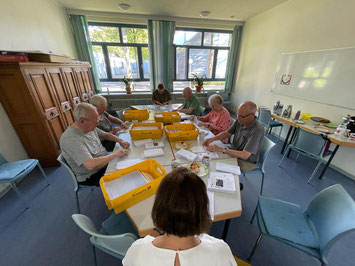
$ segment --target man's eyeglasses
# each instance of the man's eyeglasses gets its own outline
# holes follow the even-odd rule
[[[243,115],[245,116],[239,115],[237,113],[237,118],[242,118],[243,119],[255,113],[250,113],[246,115]]]

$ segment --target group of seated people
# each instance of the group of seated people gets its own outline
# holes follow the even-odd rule
[[[157,192],[152,214],[153,221],[159,236],[148,236],[135,242],[128,251],[122,265],[175,265],[237,265],[227,244],[206,234],[211,221],[208,211],[208,201],[205,184],[198,176],[187,169],[182,167],[174,170],[163,179]],[[99,186],[99,180],[104,175],[108,163],[118,157],[126,156],[131,145],[115,135],[118,129],[112,126],[112,123],[118,123],[124,130],[128,126],[122,121],[110,115],[106,111],[107,100],[103,97],[96,95],[91,98],[91,103],[80,103],[74,110],[74,123],[69,126],[61,136],[60,143],[63,156],[75,174],[79,184],[94,186]],[[189,114],[196,115],[200,126],[204,126],[211,130],[215,136],[204,140],[203,144],[208,151],[221,152],[238,159],[238,163],[242,171],[248,171],[253,169],[258,161],[264,134],[264,127],[256,120],[256,104],[249,101],[241,104],[237,111],[237,120],[231,125],[230,115],[227,109],[223,107],[223,98],[217,94],[211,96],[208,101],[212,111],[204,116],[200,116],[199,101],[193,94],[191,88],[187,87],[183,92],[186,102],[177,110]],[[171,99],[170,93],[165,93],[166,89],[162,85],[156,94],[162,95],[160,104],[165,105],[170,103]],[[213,144],[214,140],[228,141],[231,135],[234,135],[230,148],[226,148]],[[107,154],[111,147],[104,148],[111,141],[114,145],[118,143],[122,148],[115,152]]]

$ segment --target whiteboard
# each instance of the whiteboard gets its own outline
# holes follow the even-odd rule
[[[316,51],[292,53],[283,53],[280,57],[280,62],[275,75],[272,90],[273,93],[294,97],[316,102],[347,108],[355,110],[355,47]]]

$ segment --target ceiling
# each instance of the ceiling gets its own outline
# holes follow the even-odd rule
[[[276,6],[277,6],[290,0],[223,0],[219,1],[203,0],[73,0],[54,0],[67,9],[116,13],[121,13],[147,15],[153,15],[175,17],[196,18],[200,18],[200,12],[206,10],[211,12],[209,16],[204,19],[237,21],[245,21]],[[128,4],[132,7],[126,11],[121,10],[118,5],[122,3]]]

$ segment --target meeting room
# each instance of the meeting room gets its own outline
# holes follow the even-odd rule
[[[355,36],[353,32],[355,0],[272,0],[236,1],[108,0],[95,1],[83,0],[1,0],[0,19],[0,222],[0,265],[69,265],[178,266],[201,265],[277,266],[310,265],[348,266],[354,264],[355,230]]]

